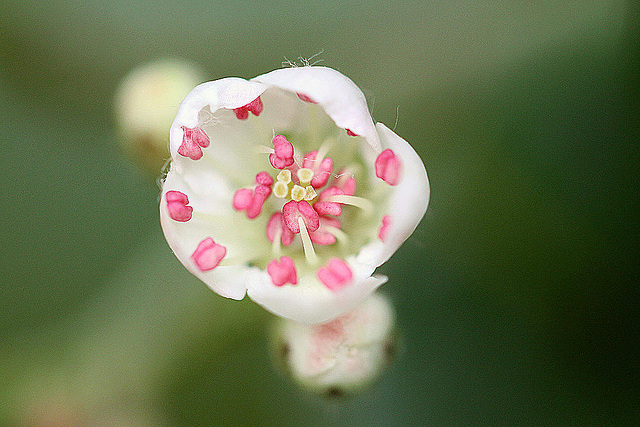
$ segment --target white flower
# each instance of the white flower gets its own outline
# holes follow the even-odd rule
[[[241,299],[246,295],[278,316],[309,324],[326,322],[352,309],[388,279],[373,274],[375,269],[389,258],[413,231],[426,211],[429,195],[428,181],[422,161],[409,144],[382,124],[374,125],[362,93],[352,81],[335,70],[324,67],[296,67],[276,70],[250,80],[227,78],[199,85],[182,102],[170,134],[172,163],[164,184],[160,210],[161,221],[167,241],[181,262],[217,293],[228,298]]]
[[[273,342],[276,355],[289,373],[302,387],[333,397],[337,397],[345,393],[354,391],[373,382],[383,370],[395,352],[394,321],[394,313],[391,305],[380,293],[376,293],[352,310],[328,323],[317,325],[306,325],[281,319],[277,322],[273,336]]]

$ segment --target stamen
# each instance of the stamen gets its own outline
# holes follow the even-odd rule
[[[348,244],[349,240],[349,239],[348,235],[338,228],[331,226],[326,226],[325,229],[328,233],[332,234],[338,241],[340,244],[344,245]]]
[[[342,195],[335,195],[328,198],[328,202],[333,202],[350,205],[357,207],[361,209],[366,213],[369,214],[373,212],[373,204],[370,200],[360,197],[356,196]]]
[[[339,258],[331,258],[326,266],[319,268],[317,272],[317,277],[326,287],[332,291],[339,291],[349,284],[353,279],[353,274],[348,264],[343,260]]]
[[[193,210],[192,206],[188,206],[189,200],[186,194],[178,191],[167,191],[165,195],[169,216],[174,220],[180,222],[187,222],[192,218]]]
[[[214,242],[213,238],[209,237],[200,242],[198,246],[191,256],[192,259],[200,271],[204,272],[209,271],[217,267],[222,259],[226,256],[227,251],[225,247]]]
[[[378,236],[380,240],[384,242],[387,236],[388,232],[391,227],[391,218],[389,215],[385,215],[382,219],[382,224],[379,230],[379,232]]]
[[[276,151],[272,148],[268,147],[264,145],[258,145],[257,147],[256,145],[256,150],[258,153],[265,154],[271,154],[275,152]]]
[[[283,214],[280,212],[275,212],[271,217],[268,222],[266,230],[266,234],[269,241],[273,243],[278,242],[287,247],[291,245],[295,237],[293,233],[284,225],[283,218]]]
[[[274,146],[274,152],[269,155],[269,160],[272,166],[277,169],[283,169],[293,164],[294,162],[293,156],[294,154],[294,149],[291,143],[282,135],[277,135],[273,138],[272,142]]]
[[[317,102],[313,100],[313,99],[306,95],[301,93],[296,93],[299,99],[305,102],[316,104]]]
[[[290,257],[282,256],[278,261],[274,259],[267,265],[267,272],[271,278],[273,284],[279,287],[289,283],[293,285],[297,284],[297,275],[294,262]]]
[[[386,149],[380,153],[376,159],[375,164],[375,168],[376,176],[389,184],[389,185],[394,186],[399,183],[402,167],[402,163],[399,157],[390,149]]]
[[[273,179],[268,173],[263,171],[264,172],[259,172],[256,176],[256,182],[261,185],[264,185],[270,187],[273,183]]]
[[[319,227],[319,215],[309,203],[305,201],[300,201],[298,202],[291,200],[284,205],[282,209],[283,221],[286,226],[292,233],[296,234],[300,233],[300,228],[298,224],[298,219],[303,218],[307,227],[308,227],[311,232],[316,231]]]
[[[272,245],[272,254],[276,257],[280,257],[281,255],[281,245],[282,229],[278,229],[273,236]]]
[[[333,160],[329,157],[323,158],[319,156],[319,152],[315,150],[305,155],[302,167],[312,169],[314,172],[314,176],[310,183],[315,188],[321,188],[326,184],[331,174],[333,167]],[[321,149],[326,146],[324,145]]]
[[[307,261],[309,265],[314,265],[318,263],[318,258],[316,254],[307,229],[304,221],[302,217],[298,217],[298,223],[300,230],[300,235],[302,240],[304,253]]]
[[[333,228],[338,229],[341,225],[339,220],[335,218],[325,216],[320,218],[320,225],[319,229],[314,232],[311,232],[310,235],[311,240],[314,244],[323,245],[330,245],[336,242],[336,237],[328,229]]]
[[[192,159],[193,160],[199,160],[203,155],[202,148],[206,148],[211,144],[208,136],[200,127],[189,128],[185,126],[182,126],[183,134],[183,138],[182,143],[178,149],[178,154]]]
[[[259,96],[256,99],[245,105],[241,107],[233,109],[234,112],[237,118],[241,120],[245,120],[249,117],[249,112],[253,113],[255,116],[259,116],[263,109],[263,104]]]

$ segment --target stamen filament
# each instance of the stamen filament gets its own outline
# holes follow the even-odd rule
[[[298,222],[300,229],[300,236],[302,240],[305,256],[308,264],[313,265],[318,264],[318,258],[316,254],[308,232],[306,226],[302,217],[298,217]]]
[[[345,245],[349,242],[349,237],[343,231],[338,228],[331,226],[325,226],[324,228],[328,233],[332,234],[341,245]]]
[[[256,145],[256,150],[258,153],[265,154],[271,154],[275,152],[276,151],[272,148],[264,145],[258,145],[257,147]]]
[[[272,244],[272,253],[274,257],[279,258],[281,255],[281,244],[282,230],[280,229],[275,233],[274,238]]]
[[[356,196],[342,195],[334,195],[327,199],[327,201],[350,205],[357,207],[363,210],[367,214],[372,213],[373,209],[373,204],[370,200],[360,197]]]

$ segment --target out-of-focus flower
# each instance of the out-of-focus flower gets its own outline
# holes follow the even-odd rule
[[[276,324],[273,342],[276,355],[295,381],[305,388],[332,397],[337,397],[367,385],[374,381],[382,371],[395,351],[394,334],[394,314],[391,306],[384,297],[377,293],[348,313],[343,315],[326,324],[308,325],[281,319]]]
[[[234,299],[240,299],[247,295],[277,315],[303,323],[324,323],[352,309],[386,281],[386,277],[373,275],[374,270],[388,259],[413,231],[426,211],[429,195],[428,179],[421,160],[409,144],[382,124],[374,125],[362,93],[352,81],[335,70],[324,67],[297,67],[276,70],[249,81],[238,78],[227,78],[199,85],[185,98],[171,127],[171,155],[173,160],[164,184],[160,210],[162,226],[168,242],[178,258],[187,268],[219,294]]]
[[[159,174],[163,165],[169,157],[169,129],[182,100],[192,89],[195,85],[204,81],[203,74],[195,65],[179,60],[162,59],[142,66],[135,69],[122,80],[116,95],[115,107],[116,118],[122,146],[137,164],[155,176]]]

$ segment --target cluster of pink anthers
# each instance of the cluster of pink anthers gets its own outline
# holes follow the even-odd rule
[[[355,196],[357,186],[355,177],[344,171],[333,176],[334,161],[317,150],[311,151],[296,162],[293,145],[282,135],[275,135],[269,155],[269,164],[278,171],[275,181],[270,172],[264,171],[257,173],[254,188],[241,188],[235,192],[232,203],[234,210],[245,211],[248,219],[254,219],[261,215],[265,203],[271,195],[285,202],[279,210],[271,214],[264,235],[274,245],[291,246],[296,234],[300,235],[307,260],[314,264],[316,260],[313,245],[330,245],[336,243],[336,235],[340,236],[342,205],[367,206],[368,200]],[[344,260],[334,257],[317,270],[317,277],[329,290],[338,290],[352,280],[352,271]],[[200,242],[191,257],[202,272],[216,268],[227,252],[225,247],[214,242],[212,238],[206,238]],[[207,148],[211,141],[200,127],[190,128],[183,127],[184,135],[178,154],[198,161],[203,155],[202,148]],[[375,175],[392,186],[397,184],[401,174],[401,161],[390,148],[379,153],[375,163]],[[267,271],[274,285],[297,284],[297,274],[294,260],[286,255],[274,260],[267,265]],[[178,191],[168,191],[166,197],[169,214],[174,221],[185,222],[191,220],[193,209],[188,203],[188,196]],[[259,97],[250,103],[234,110],[238,119],[245,120],[250,112],[258,116],[264,107]],[[383,242],[391,219],[387,214],[382,220],[378,236]],[[306,96],[298,94],[299,98],[307,102],[313,102]],[[358,136],[347,129],[347,135]]]

